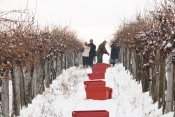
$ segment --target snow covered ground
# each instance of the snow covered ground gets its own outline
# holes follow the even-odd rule
[[[132,77],[128,71],[126,71],[122,64],[116,64],[116,67],[108,68],[105,75],[106,86],[113,88],[112,99],[104,100],[96,100],[86,99],[86,93],[84,89],[84,81],[89,80],[87,74],[92,72],[90,67],[85,69],[80,67],[72,67],[66,70],[63,70],[62,74],[57,77],[46,91],[42,95],[38,95],[27,108],[22,108],[20,117],[72,117],[72,111],[83,110],[105,110],[109,111],[110,117],[173,117],[174,113],[172,112],[162,116],[162,109],[157,109],[158,105],[157,103],[153,104],[151,98],[148,93],[142,93],[142,89],[141,84],[139,84],[132,79]],[[109,56],[104,55],[104,63],[108,63]]]

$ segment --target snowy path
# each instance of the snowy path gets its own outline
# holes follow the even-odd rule
[[[112,88],[113,90],[113,94],[112,99],[102,101],[92,100],[83,100],[79,101],[75,109],[78,110],[108,110],[110,113],[110,117],[140,117],[145,116],[147,115],[143,113],[149,113],[154,114],[154,110],[151,110],[151,108],[155,108],[156,110],[157,105],[153,105],[151,106],[153,107],[149,108],[152,102],[150,97],[148,97],[148,93],[142,94],[142,92],[141,85],[139,85],[133,80],[131,80],[131,77],[124,69],[121,64],[119,64],[115,66],[117,67],[112,68],[108,68],[105,77],[107,79],[105,79],[107,86]],[[83,97],[85,98],[85,93],[84,91]],[[84,85],[80,88],[83,89]]]
[[[152,100],[148,93],[142,93],[141,83],[139,84],[133,80],[131,75],[123,68],[122,64],[118,64],[114,67],[108,68],[105,75],[106,86],[113,88],[112,99],[104,100],[89,100],[91,99],[86,100],[86,94],[84,88],[84,81],[89,79],[87,74],[92,72],[91,68],[83,69],[76,67],[71,67],[70,69],[64,70],[60,76],[55,80],[53,82],[50,86],[42,95],[38,95],[27,108],[22,108],[20,117],[72,117],[72,111],[79,110],[105,110],[109,111],[111,117],[173,117],[173,112],[166,115],[161,116],[161,109],[157,110],[157,103],[152,105]],[[106,61],[107,64],[107,58]]]

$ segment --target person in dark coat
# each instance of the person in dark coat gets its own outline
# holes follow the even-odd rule
[[[90,39],[90,43],[87,45],[90,47],[89,56],[89,66],[92,67],[93,66],[93,62],[94,58],[96,55],[96,46],[97,45],[93,44],[93,39]]]
[[[119,58],[119,47],[117,46],[117,42],[113,42],[113,44],[111,46],[111,51],[110,60],[110,64],[112,64],[114,66],[118,60]]]
[[[108,54],[109,57],[109,54],[106,49],[105,44],[106,46],[107,41],[103,41],[99,46],[97,50],[97,63],[102,63],[103,61],[103,54]]]

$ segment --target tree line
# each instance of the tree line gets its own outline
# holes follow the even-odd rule
[[[116,31],[112,40],[116,40],[121,49],[120,54],[120,62],[124,65],[126,69],[130,71],[134,78],[138,83],[142,83],[142,92],[148,92],[152,98],[154,103],[158,102],[158,108],[162,108],[162,113],[167,113],[175,110],[175,14],[175,0],[167,0],[156,6],[154,10],[147,12],[143,14],[139,13],[135,16],[134,20],[124,22],[120,26],[119,30]]]
[[[27,107],[29,103],[32,103],[32,99],[36,97],[37,94],[41,94],[45,89],[49,87],[53,80],[61,73],[62,69],[66,69],[72,66],[80,65],[81,61],[81,56],[79,50],[83,44],[77,36],[75,31],[69,29],[67,26],[63,27],[55,25],[47,26],[42,27],[38,25],[34,18],[34,14],[29,13],[27,10],[15,10],[13,11],[6,11],[0,12],[0,85],[1,87],[0,100],[2,104],[2,110],[1,114],[3,117],[16,116],[20,116],[20,110],[23,106]],[[12,86],[9,85],[10,81],[12,82]],[[11,89],[8,88],[11,87]]]

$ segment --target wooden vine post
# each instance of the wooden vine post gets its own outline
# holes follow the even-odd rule
[[[2,87],[1,91],[1,95],[2,107],[3,107],[2,110],[2,117],[9,117],[9,77],[10,79],[9,75],[9,71],[11,70],[7,69],[6,69],[3,75],[3,78],[1,79],[2,81],[2,86],[0,87]]]
[[[165,62],[166,60],[166,73],[167,71],[166,75],[167,85],[166,97],[165,102],[166,100],[165,113],[171,112],[169,111],[173,111],[173,90],[172,92],[173,86],[173,78],[174,80],[173,75],[173,70],[172,57],[172,53],[170,53],[166,59]]]

